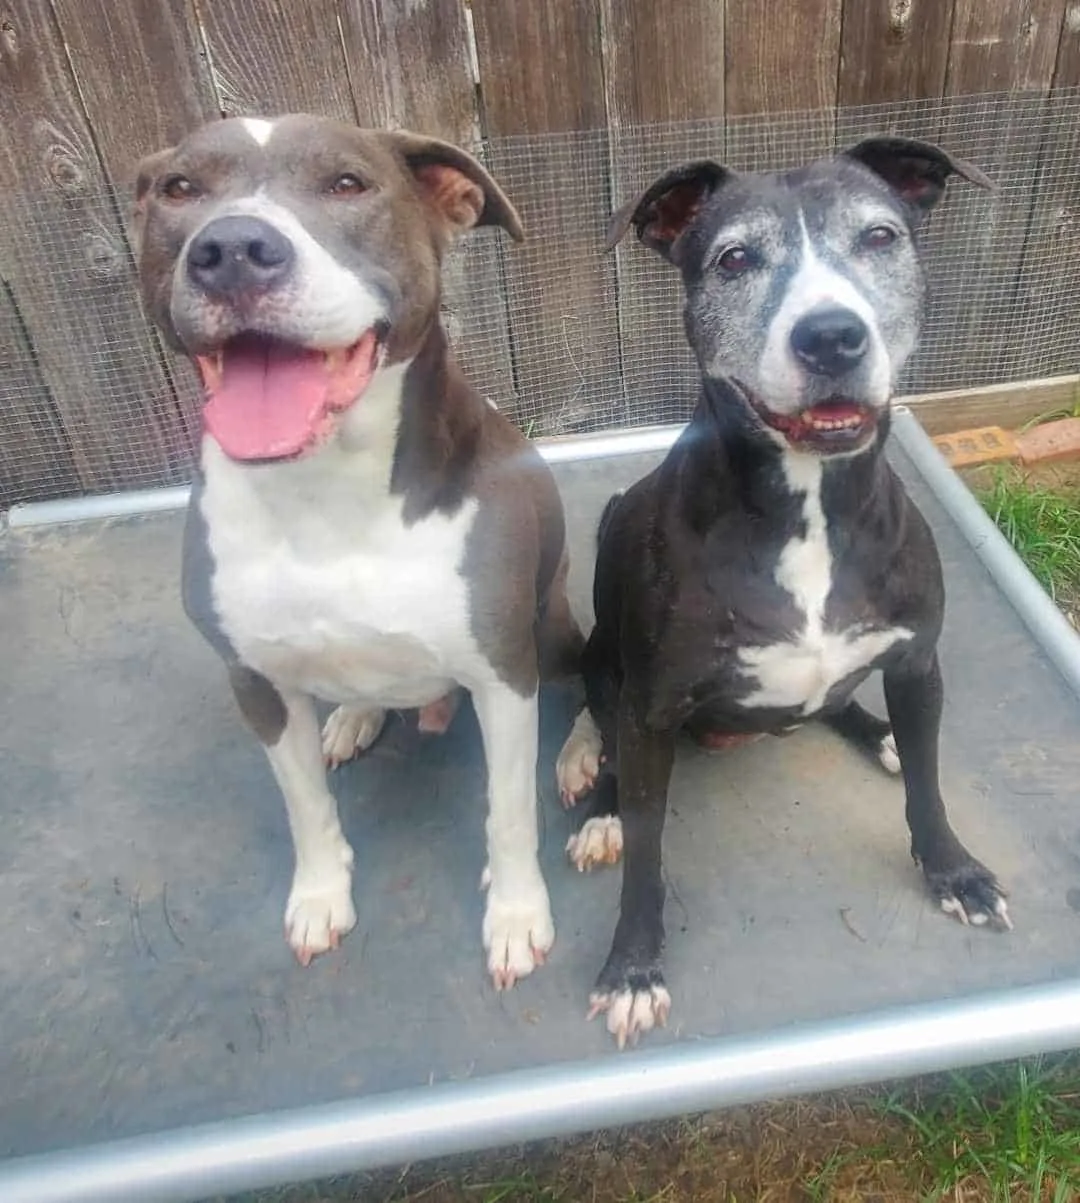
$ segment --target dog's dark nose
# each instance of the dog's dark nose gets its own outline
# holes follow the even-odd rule
[[[792,348],[797,358],[814,374],[839,376],[857,366],[866,355],[869,343],[869,331],[862,319],[850,309],[836,306],[814,309],[802,317],[793,327],[790,338]]]
[[[236,215],[213,219],[192,240],[187,253],[187,270],[190,278],[203,292],[224,298],[238,293],[271,290],[288,276],[296,256],[292,242],[271,224],[254,216]]]

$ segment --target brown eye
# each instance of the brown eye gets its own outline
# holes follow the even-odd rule
[[[164,180],[161,187],[161,194],[171,201],[180,202],[196,199],[201,195],[201,190],[187,177],[180,175],[173,175]]]
[[[738,275],[749,269],[753,264],[752,256],[746,248],[741,246],[733,246],[722,253],[717,261],[720,268],[729,275]]]
[[[874,251],[884,249],[896,242],[898,235],[895,230],[888,226],[880,225],[865,230],[859,237],[859,245],[861,249]]]
[[[367,191],[366,185],[355,175],[350,173],[345,173],[338,176],[331,185],[330,190],[331,194],[342,197],[357,196]]]

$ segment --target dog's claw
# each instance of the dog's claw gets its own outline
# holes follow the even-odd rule
[[[622,1051],[627,1045],[636,1046],[641,1036],[658,1027],[666,1027],[671,1007],[671,995],[662,983],[655,982],[643,988],[628,987],[615,991],[596,991],[591,994],[587,1022],[602,1014],[607,1014],[607,1029],[614,1038],[618,1049]]]
[[[579,832],[569,837],[566,847],[566,853],[579,872],[584,872],[598,865],[617,864],[622,855],[623,845],[622,823],[618,816],[595,816],[585,822]]]
[[[603,759],[600,733],[588,709],[584,707],[578,715],[557,759],[556,770],[560,798],[564,807],[574,806],[579,798],[594,788]]]

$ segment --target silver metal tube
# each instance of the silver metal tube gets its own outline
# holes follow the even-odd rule
[[[121,518],[184,509],[191,493],[189,485],[55,500],[15,505],[7,512],[7,523],[13,530],[111,518]],[[683,429],[683,425],[668,425],[577,436],[536,439],[535,445],[549,464],[664,450],[670,447]]]
[[[7,525],[13,529],[36,527],[99,519],[130,517],[184,508],[191,492],[188,485],[171,488],[154,489],[62,499],[15,505],[7,512]]]
[[[1002,593],[1007,597],[1032,635],[1075,692],[1080,696],[1080,637],[1013,549],[960,478],[946,462],[910,410],[899,406],[894,412],[893,432],[898,442],[988,571]]]
[[[76,1150],[0,1163],[0,1199],[8,1203],[184,1203],[217,1194],[252,1189],[728,1106],[1074,1047],[1080,1044],[1080,980],[901,1008],[866,1016],[796,1026],[753,1037],[689,1042],[650,1052],[636,1052],[296,1110],[204,1125]]]

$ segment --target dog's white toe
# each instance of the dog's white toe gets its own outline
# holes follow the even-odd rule
[[[878,751],[878,759],[885,771],[893,775],[899,774],[901,770],[901,764],[894,735],[890,733],[880,740]]]
[[[333,881],[323,880],[310,884],[299,882],[295,883],[288,899],[285,916],[286,937],[300,964],[307,967],[316,955],[338,947],[342,938],[356,925],[357,917],[351,895],[351,877],[346,874],[342,879]]]
[[[571,861],[581,873],[598,865],[616,865],[621,857],[623,848],[623,836],[621,820],[618,816],[595,816],[586,821],[578,833],[570,836],[566,846],[566,851]]]
[[[666,1027],[672,1003],[670,994],[664,985],[655,984],[644,990],[627,989],[615,992],[594,992],[590,997],[590,1009],[587,1018],[591,1020],[601,1013],[606,1013],[606,1024],[608,1032],[615,1038],[617,1046],[621,1051],[628,1044],[635,1045],[640,1037],[657,1026]]]
[[[322,748],[325,761],[333,769],[353,758],[358,753],[366,750],[377,740],[385,722],[386,713],[383,709],[361,708],[343,705],[336,708],[327,719],[322,732]]]
[[[600,732],[588,708],[582,708],[556,760],[556,773],[560,797],[565,806],[571,806],[585,793],[592,788],[599,773],[602,753],[602,742]]]
[[[555,931],[546,890],[542,885],[533,897],[503,899],[489,891],[483,923],[483,944],[488,953],[488,968],[496,990],[508,989],[543,963],[554,942]]]

